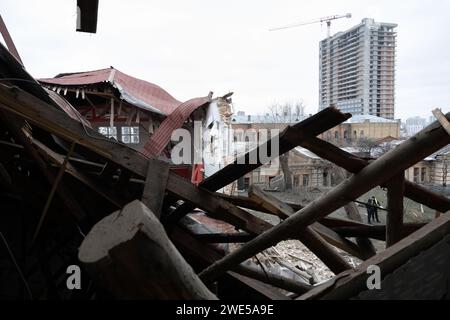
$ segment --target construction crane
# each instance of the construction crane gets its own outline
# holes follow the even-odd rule
[[[318,23],[322,23],[326,22],[327,26],[327,37],[329,38],[331,35],[331,21],[338,19],[345,18],[350,18],[352,17],[352,13],[348,13],[344,15],[335,15],[331,16],[323,17],[319,19],[307,22],[298,23],[275,28],[269,29],[269,31],[275,31],[292,28],[311,24]]]

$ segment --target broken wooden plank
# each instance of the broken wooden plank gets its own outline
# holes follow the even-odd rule
[[[142,197],[142,201],[159,219],[161,216],[161,211],[163,206],[163,202],[169,173],[169,163],[159,163],[159,165],[155,165],[155,160],[151,159],[149,161],[146,180]]]
[[[136,199],[122,209],[108,216],[95,225],[84,240],[79,250],[79,258],[93,278],[117,298],[126,299],[176,299],[213,300],[217,299],[200,280],[169,239],[159,221],[147,207]],[[161,276],[161,271],[170,276]]]
[[[450,136],[450,124],[441,110],[436,108],[432,112],[433,114],[441,125],[446,131]]]
[[[321,198],[315,201],[278,225],[244,245],[227,256],[201,272],[200,276],[203,281],[210,281],[230,268],[263,250],[291,236],[315,222],[320,218],[328,215],[343,206],[351,200],[359,197],[377,186],[390,180],[397,174],[409,168],[416,163],[450,143],[450,137],[439,123],[435,122],[416,135],[399,146],[370,164],[359,173],[353,176]],[[450,113],[445,116],[450,118]]]
[[[387,182],[387,195],[388,211],[386,223],[386,247],[390,247],[402,239],[403,233],[404,201],[404,185],[405,177],[404,172],[401,172],[391,180]]]

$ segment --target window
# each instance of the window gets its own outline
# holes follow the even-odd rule
[[[304,174],[303,177],[303,185],[304,187],[308,187],[309,185],[309,176],[308,174]]]
[[[328,187],[328,173],[329,172],[325,171],[323,173],[323,186]]]
[[[99,127],[98,130],[99,133],[109,138],[113,138],[117,140],[117,128],[115,127]]]
[[[253,171],[252,174],[252,183],[260,183],[260,172],[258,171]]]
[[[122,142],[123,142],[127,144],[138,144],[139,142],[139,127],[123,127],[121,128]]]
[[[417,183],[419,182],[419,170],[421,169],[417,168],[414,168],[414,182]]]
[[[426,176],[427,172],[427,168],[423,167],[421,170],[421,182],[427,182],[427,178]]]
[[[298,187],[299,185],[299,183],[300,179],[298,175],[294,176],[294,182],[293,180],[294,187]]]
[[[215,150],[215,145],[214,136],[211,136],[210,139],[210,153],[213,154],[214,154]]]
[[[248,177],[244,177],[244,190],[248,190],[250,185],[250,178]]]

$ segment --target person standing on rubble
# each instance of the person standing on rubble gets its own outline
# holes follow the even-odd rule
[[[372,198],[369,198],[365,206],[367,211],[368,219],[368,224],[371,224],[371,221],[374,220],[374,209],[373,207]]]
[[[381,208],[381,205],[375,196],[372,196],[372,202],[373,208],[372,206],[373,213],[373,217],[374,221],[376,218],[377,223],[381,223],[380,222],[378,215],[378,208]]]

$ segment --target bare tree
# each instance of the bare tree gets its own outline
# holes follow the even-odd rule
[[[284,154],[279,157],[280,161],[280,166],[283,173],[284,178],[285,190],[292,190],[292,173],[289,167],[289,153],[285,153],[287,154]]]
[[[278,103],[273,104],[267,108],[268,112],[266,115],[270,120],[271,122],[276,123],[300,122],[304,116],[305,104],[304,106],[304,101],[300,100],[294,103],[288,102],[282,104]]]

